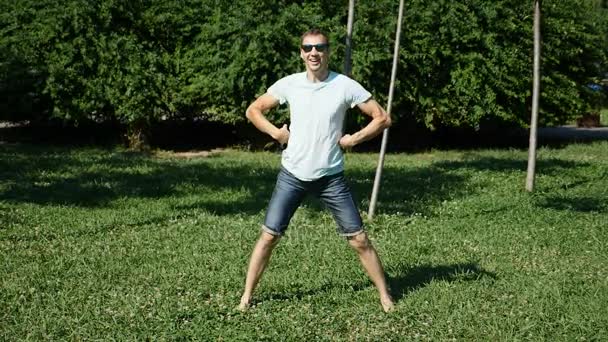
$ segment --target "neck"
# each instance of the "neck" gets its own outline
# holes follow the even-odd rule
[[[327,69],[323,69],[315,71],[307,70],[307,79],[310,81],[315,83],[324,81],[329,75],[329,70]]]

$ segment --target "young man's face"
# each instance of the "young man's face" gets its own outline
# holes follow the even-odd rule
[[[325,70],[328,68],[329,52],[329,46],[326,39],[323,35],[308,35],[303,38],[302,45],[300,48],[300,54],[305,63],[307,70],[315,72]]]

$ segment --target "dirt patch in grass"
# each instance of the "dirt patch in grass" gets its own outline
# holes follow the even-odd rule
[[[166,158],[182,158],[186,159],[197,158],[205,158],[215,156],[227,151],[229,149],[223,148],[215,148],[217,149],[205,150],[181,151],[180,152],[168,151],[159,151],[155,152],[155,157]]]

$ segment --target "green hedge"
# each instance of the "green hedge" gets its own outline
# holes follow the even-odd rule
[[[0,119],[15,120],[59,118],[74,123],[89,120],[116,120],[139,132],[162,118],[204,117],[208,120],[234,124],[243,122],[246,105],[280,77],[302,70],[297,49],[300,33],[314,26],[327,30],[332,41],[332,69],[342,70],[348,1],[194,0],[123,1],[113,0],[68,0],[60,2],[48,0],[21,0],[15,2],[3,1],[0,8],[0,96],[6,100],[0,106]],[[533,1],[507,0],[408,0],[406,4],[393,115],[396,121],[406,118],[424,123],[428,127],[475,127],[487,121],[497,121],[527,126],[531,98]],[[600,0],[544,0],[543,5],[543,39],[541,124],[564,124],[588,110],[594,99],[585,87],[608,69],[608,12]],[[385,104],[389,84],[398,2],[393,0],[357,1],[354,30],[353,75]],[[285,121],[287,112],[283,110],[270,114],[274,120]]]

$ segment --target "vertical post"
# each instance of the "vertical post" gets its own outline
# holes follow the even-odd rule
[[[355,0],[349,0],[348,14],[346,39],[345,46],[344,74],[351,77],[352,67],[352,61],[351,63],[352,55],[352,36],[354,17],[354,10]]]
[[[529,192],[533,191],[534,186],[536,162],[537,134],[538,110],[539,110],[540,72],[541,39],[540,24],[541,19],[540,6],[541,0],[535,0],[534,11],[534,49],[533,82],[533,87],[532,108],[530,129],[529,150],[527,174],[525,189]]]
[[[391,113],[391,110],[395,84],[399,54],[401,27],[404,5],[404,0],[400,0],[398,17],[397,22],[396,35],[394,47],[393,61],[390,86],[389,87],[389,94],[387,108],[387,112],[390,117]],[[381,148],[372,192],[368,214],[369,219],[373,218],[377,201],[381,178],[389,130],[386,128],[383,133]]]

